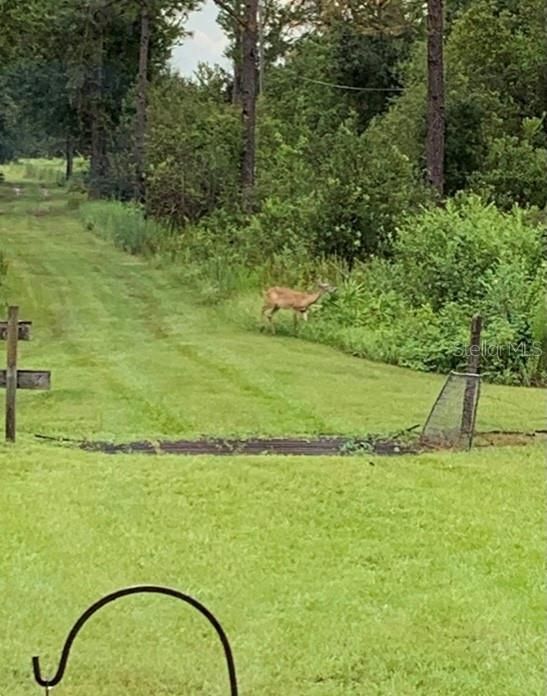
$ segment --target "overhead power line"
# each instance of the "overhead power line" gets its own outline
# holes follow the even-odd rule
[[[404,88],[392,87],[394,88],[359,87],[328,82],[326,81],[318,80],[301,76],[301,79],[308,82],[338,89],[343,89],[352,91],[367,92],[400,92],[404,91]]]

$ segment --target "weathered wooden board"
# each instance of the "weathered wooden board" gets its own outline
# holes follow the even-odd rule
[[[18,340],[25,341],[30,340],[31,336],[31,332],[32,322],[28,321],[19,321],[18,324]],[[0,341],[3,341],[7,340],[7,332],[8,322],[4,321],[0,321]]]
[[[17,370],[17,388],[20,389],[45,390],[49,390],[51,385],[51,373],[46,371]],[[0,388],[6,388],[6,370],[0,370]]]
[[[16,306],[8,306],[7,334],[6,395],[6,412],[5,427],[6,441],[15,443],[16,438],[16,405],[17,383],[17,368],[18,326],[19,308]]]

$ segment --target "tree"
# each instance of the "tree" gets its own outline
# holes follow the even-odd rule
[[[18,84],[12,83],[12,100],[30,117],[35,118],[44,134],[63,141],[67,160],[67,176],[71,174],[74,145],[90,159],[89,187],[91,196],[111,195],[116,188],[110,174],[116,132],[122,117],[128,120],[124,105],[134,89],[135,98],[131,120],[134,129],[128,142],[132,151],[129,163],[135,196],[141,200],[144,194],[147,89],[149,81],[166,69],[173,41],[183,33],[182,22],[198,0],[86,0],[78,4],[71,0],[23,0],[16,2],[11,1],[0,5],[1,18],[6,24],[0,38],[0,57],[5,58],[0,68],[4,72],[20,72],[24,67],[27,95],[23,94]],[[17,37],[16,50],[3,37]]]
[[[44,155],[66,155],[66,180],[70,179],[73,172],[74,147],[78,143],[79,133],[78,111],[72,101],[64,67],[60,57],[48,62],[26,60],[15,64],[6,75],[6,91],[17,106],[19,122],[16,129],[24,140],[33,131],[37,134],[46,148]],[[28,138],[27,147],[34,148],[38,141]]]
[[[306,0],[311,8],[311,18],[315,17],[315,22],[330,24],[339,21],[347,23],[362,33],[372,36],[386,35],[393,36],[399,36],[415,30],[421,23],[423,19],[423,2],[419,0],[310,0]]]
[[[254,204],[254,192],[256,173],[256,118],[257,84],[257,41],[258,37],[257,24],[258,0],[244,0],[244,27],[242,35],[242,47],[243,59],[241,77],[241,94],[243,133],[243,146],[241,171],[242,207],[245,212],[251,212]]]
[[[147,111],[150,63],[150,52],[159,47],[167,41],[172,40],[183,33],[181,21],[186,18],[189,11],[195,7],[197,0],[137,0],[140,28],[139,57],[136,96],[135,141],[135,192],[134,196],[137,201],[144,202],[146,194],[146,147],[147,125]],[[131,11],[134,0],[125,0],[129,2],[128,9]],[[152,43],[158,32],[160,43]],[[160,39],[163,34],[163,43]]]
[[[426,147],[426,166],[428,182],[435,188],[441,198],[444,190],[445,117],[444,91],[443,42],[443,0],[427,0],[427,28],[428,32],[427,49],[427,63],[428,67],[427,84],[427,124]]]
[[[140,15],[141,28],[140,37],[138,78],[137,85],[136,108],[135,149],[135,200],[144,202],[146,191],[145,173],[146,163],[145,147],[146,135],[147,107],[148,81],[148,69],[150,42],[150,13],[149,0],[141,0]]]
[[[239,41],[241,41],[241,61],[240,81],[237,69],[234,73],[234,90],[241,102],[242,130],[241,183],[241,202],[244,212],[252,212],[254,204],[256,173],[256,106],[258,91],[258,0],[243,0],[242,15],[238,14],[241,6],[239,0],[232,3],[227,0],[215,0],[216,4],[229,16],[234,23],[235,29],[235,50],[239,53]],[[238,53],[233,56],[237,62]]]

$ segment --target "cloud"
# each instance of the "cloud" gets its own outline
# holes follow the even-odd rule
[[[211,0],[207,0],[201,9],[191,14],[185,28],[193,34],[186,38],[182,44],[177,46],[173,49],[171,62],[175,70],[185,75],[191,75],[195,70],[200,62],[219,64],[225,67],[229,67],[229,62],[223,55],[228,43],[227,37],[217,23],[218,9]]]

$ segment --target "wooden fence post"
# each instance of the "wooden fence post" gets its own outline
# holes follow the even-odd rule
[[[17,364],[18,358],[18,341],[28,341],[31,337],[32,322],[26,321],[18,322],[19,310],[18,306],[9,306],[8,311],[8,321],[0,320],[0,341],[7,340],[7,362],[6,369],[0,369],[0,388],[6,388],[5,431],[6,441],[14,443],[16,439],[16,403],[17,389],[50,390],[50,371],[18,370]]]
[[[466,384],[463,402],[461,430],[462,435],[470,439],[473,433],[476,409],[476,396],[478,388],[478,376],[480,367],[481,347],[481,340],[482,320],[480,315],[475,315],[472,320],[471,325]]]
[[[19,310],[17,306],[10,306],[8,310],[7,343],[6,396],[6,417],[5,430],[6,440],[10,442],[15,442],[16,436],[16,405],[17,383],[17,359],[18,337],[19,330],[18,317]]]

